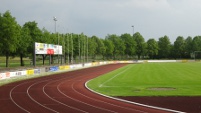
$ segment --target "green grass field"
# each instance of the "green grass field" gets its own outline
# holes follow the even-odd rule
[[[108,95],[113,96],[201,96],[201,63],[197,62],[193,62],[195,63],[154,63],[134,64],[130,64],[117,70],[111,72],[107,74],[94,79],[87,84],[89,88],[90,88],[95,91]]]

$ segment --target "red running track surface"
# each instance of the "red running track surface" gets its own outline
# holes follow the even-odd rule
[[[119,101],[111,99],[95,94],[84,87],[85,82],[91,79],[126,65],[127,64],[110,64],[112,65],[107,65],[96,67],[78,70],[76,71],[72,71],[64,73],[41,77],[40,78],[32,79],[27,80],[9,84],[0,87],[0,113],[118,113],[164,113],[168,111],[159,110],[140,106]]]

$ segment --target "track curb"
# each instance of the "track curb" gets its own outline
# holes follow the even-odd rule
[[[122,99],[109,96],[102,94],[91,89],[87,86],[88,82],[90,82],[92,80],[94,79],[92,79],[86,82],[85,83],[85,87],[90,91],[97,94],[105,97],[108,98],[120,101],[132,104],[145,107],[150,108],[161,110],[170,112],[179,113],[186,113],[184,112],[175,110],[164,108],[153,106],[148,105],[139,103],[126,100]]]

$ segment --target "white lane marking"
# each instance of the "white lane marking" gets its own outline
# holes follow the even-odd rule
[[[13,90],[19,86],[24,84],[28,82],[24,82],[24,83],[19,84],[12,88],[10,91],[9,95],[12,102],[19,108],[24,111],[28,113],[32,113],[31,112],[27,110],[15,102],[12,96]]]
[[[42,104],[46,106],[52,106],[59,105],[61,104]]]
[[[119,73],[115,75],[101,84],[100,83],[99,87],[103,87],[105,83],[106,84],[107,83],[116,77],[122,74],[132,67],[134,66],[130,66],[128,67],[123,71],[122,71]]]
[[[10,90],[9,94],[11,101],[19,108],[24,111],[28,113],[32,113],[31,112],[27,110],[15,102],[15,101],[12,96],[12,94],[15,94],[17,92],[13,92],[15,88],[16,89],[18,87],[27,83],[30,83],[26,81],[17,85],[7,85],[10,86],[15,86]],[[30,81],[33,82],[38,81],[36,80],[32,80],[34,81]],[[55,76],[55,78],[56,78],[56,77]],[[58,78],[58,77],[57,76],[57,78]],[[27,93],[27,92],[26,91],[26,93]]]
[[[105,85],[101,87],[118,87],[116,88],[121,87],[136,87],[134,86],[108,86]]]
[[[52,79],[48,80],[44,80],[39,82],[36,82],[28,87],[27,92],[28,95],[30,99],[39,105],[53,112],[58,113],[59,113],[59,112],[48,107],[43,105],[37,101],[32,97],[31,96],[29,92],[30,88],[35,85],[39,83],[46,82],[46,81],[50,81]]]
[[[55,99],[54,100],[55,96],[54,98],[49,96],[45,91],[45,87],[49,84],[53,82],[59,81],[64,79],[59,79],[60,80],[56,80],[48,83],[44,86],[43,87],[43,92],[47,97],[56,102],[68,107],[75,110],[82,112],[87,113],[86,111],[76,108],[72,106],[70,106]],[[65,79],[67,78],[63,78]]]
[[[21,94],[25,93],[26,95],[26,92],[12,92],[16,94],[20,94],[23,93]]]
[[[58,86],[58,88],[57,88],[60,93],[65,96],[73,100],[84,104],[95,108],[107,111],[115,113],[117,113],[117,112],[103,108],[92,105],[85,102],[83,102],[77,99],[71,97],[62,92],[59,88],[60,85],[64,83],[62,81]],[[73,84],[75,83],[71,84],[71,88],[73,89]]]
[[[14,94],[12,93],[16,93],[14,92],[13,92],[16,87],[17,89],[17,87],[26,83],[27,83],[26,80],[25,82],[17,85],[18,86],[14,85],[7,85],[10,86],[14,86],[10,91],[9,93],[10,99],[17,107],[28,113],[32,113],[31,112],[27,110],[18,104],[17,105],[17,101],[16,103],[12,96]],[[37,80],[34,80],[30,82],[35,82]],[[61,77],[55,77],[55,79],[56,79]],[[66,76],[66,78],[67,78],[67,77]],[[70,77],[69,76],[69,78],[70,78]],[[26,91],[26,93],[27,93],[27,92]]]

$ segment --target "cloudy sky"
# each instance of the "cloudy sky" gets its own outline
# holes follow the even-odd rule
[[[174,42],[178,36],[183,36],[185,39],[188,35],[193,37],[201,34],[201,0],[0,0],[0,13],[3,13],[8,10],[11,12],[12,16],[14,16],[19,24],[22,25],[26,22],[31,21],[36,21],[39,27],[41,28],[45,27],[49,32],[54,32],[54,25],[53,16],[57,17],[57,31],[64,33],[68,32],[77,33],[83,33],[89,36],[95,35],[101,38],[105,38],[108,34],[115,34],[120,35],[126,33],[133,34],[133,28],[130,26],[134,25],[134,32],[140,32],[143,37],[147,40],[151,38],[157,39],[165,35],[169,36],[171,42]]]

